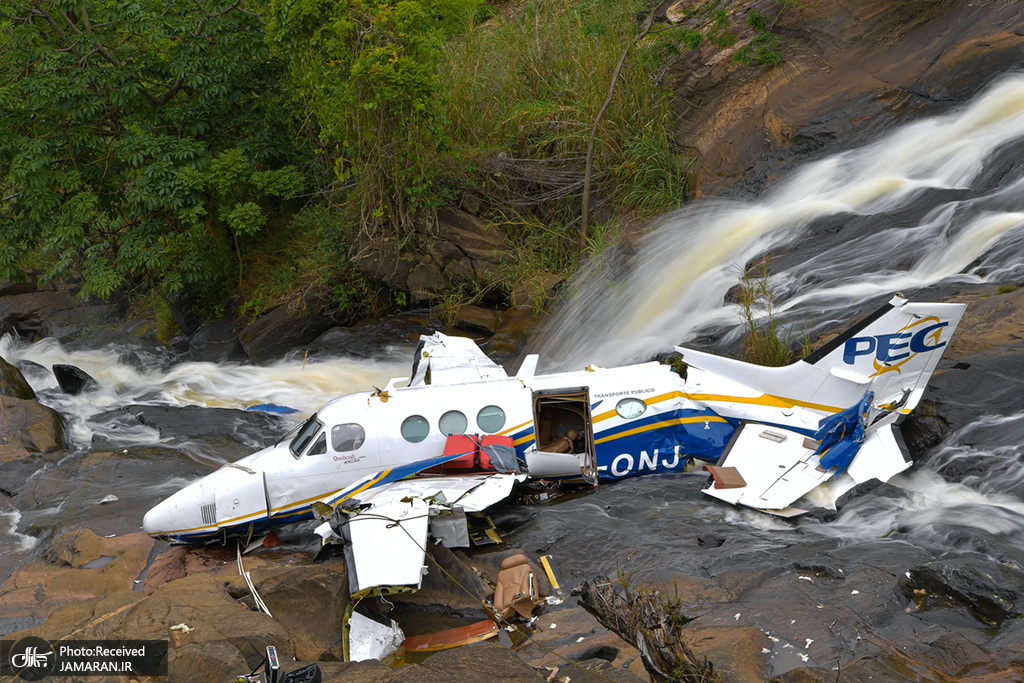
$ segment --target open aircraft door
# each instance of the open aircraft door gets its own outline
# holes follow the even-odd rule
[[[592,420],[588,386],[562,389],[540,390],[533,393],[534,426],[536,437],[534,446],[525,453],[530,475],[534,477],[558,479],[582,479],[592,484],[597,484],[597,474]]]

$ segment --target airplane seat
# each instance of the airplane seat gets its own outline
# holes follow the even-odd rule
[[[574,429],[569,429],[564,436],[558,438],[547,444],[538,450],[550,453],[574,453],[574,442],[580,433]]]
[[[536,575],[525,554],[516,554],[503,559],[502,567],[497,576],[494,599],[495,612],[502,618],[506,619],[517,613],[528,620],[538,602],[539,594]]]

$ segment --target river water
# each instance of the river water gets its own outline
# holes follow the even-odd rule
[[[725,301],[728,290],[740,282],[745,263],[765,253],[773,255],[770,279],[782,325],[797,335],[815,335],[870,311],[897,291],[916,299],[1024,279],[1024,75],[1004,77],[962,108],[902,126],[868,146],[810,162],[755,201],[703,200],[661,219],[636,254],[608,254],[591,262],[530,349],[542,353],[542,370],[616,364],[646,358],[690,339],[721,352],[736,353],[742,332],[738,307]],[[704,479],[681,475],[641,478],[601,487],[592,493],[553,506],[504,509],[495,516],[514,544],[554,555],[571,581],[621,573],[650,583],[669,582],[681,574],[708,579],[772,567],[835,565],[851,576],[851,557],[876,569],[893,563],[892,577],[921,564],[960,557],[1005,568],[1013,591],[1024,594],[1024,349],[1013,345],[955,368],[948,359],[941,364],[930,395],[950,427],[909,472],[893,481],[903,493],[856,501],[833,519],[790,522],[712,502],[698,493]],[[376,361],[353,357],[291,358],[266,366],[180,362],[165,350],[113,345],[93,350],[69,350],[49,339],[31,345],[8,337],[0,340],[0,355],[21,366],[40,399],[66,416],[72,448],[67,455],[32,475],[0,511],[0,547],[5,569],[59,530],[84,525],[108,534],[137,531],[146,509],[188,481],[273,440],[329,398],[407,375],[411,346],[399,341]],[[61,394],[47,368],[55,363],[74,363],[98,379],[100,390],[76,398]],[[979,644],[992,636],[991,625],[959,604],[939,622]],[[295,417],[271,417],[243,412],[254,403],[273,403],[298,409]],[[823,636],[833,650],[810,652],[819,663],[840,656],[846,634]],[[174,411],[189,406],[201,408],[183,419]],[[890,638],[902,638],[908,626],[896,626]]]

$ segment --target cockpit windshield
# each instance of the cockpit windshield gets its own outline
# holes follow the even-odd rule
[[[304,423],[290,443],[289,448],[292,454],[297,458],[323,426],[314,414]]]

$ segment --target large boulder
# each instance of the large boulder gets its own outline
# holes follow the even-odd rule
[[[501,265],[509,256],[511,247],[502,231],[495,226],[490,226],[469,213],[452,207],[437,211],[436,222],[422,226],[415,234],[414,244],[403,251],[396,248],[393,239],[363,239],[355,246],[353,262],[374,280],[392,289],[409,292],[414,303],[425,303],[455,284],[464,283],[495,285],[501,278]]]
[[[64,435],[63,420],[57,412],[34,401],[0,395],[0,490],[11,492],[43,463],[51,461],[64,449]]]
[[[81,301],[72,293],[65,291],[39,291],[30,293],[0,297],[0,331],[14,332],[24,338],[33,340],[45,337],[53,337],[63,341],[70,340],[89,328],[103,324],[115,310],[115,306],[111,304],[90,305]]]
[[[312,288],[296,299],[273,309],[241,330],[238,336],[238,340],[251,361],[258,364],[270,362],[279,358],[292,348],[312,341],[328,329],[331,324],[327,311],[329,299],[326,289]]]
[[[154,541],[142,532],[106,539],[85,528],[60,536],[38,557],[18,567],[0,588],[0,622],[20,624],[34,627],[61,608],[70,607],[74,608],[48,625],[43,632],[33,632],[47,638],[66,635],[92,613],[92,606],[83,607],[81,603],[111,596],[120,591],[131,592],[136,579],[145,569]]]
[[[0,395],[21,399],[30,400],[35,398],[35,393],[20,370],[0,357]]]
[[[238,332],[235,325],[232,321],[225,320],[207,324],[198,329],[189,339],[189,349],[192,359],[196,361],[220,363],[229,362],[242,362],[249,360],[238,338]]]

